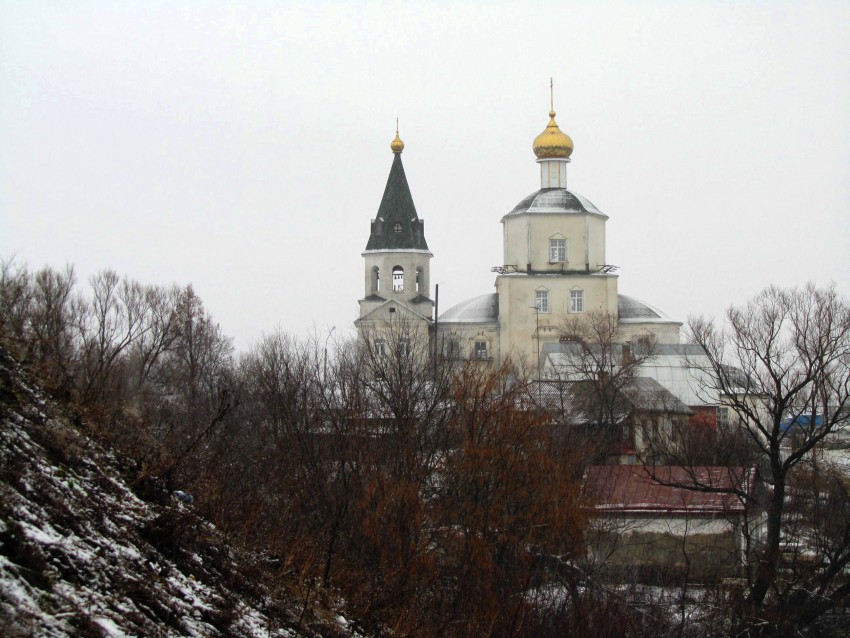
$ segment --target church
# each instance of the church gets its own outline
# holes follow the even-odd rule
[[[633,569],[675,568],[685,546],[694,560],[688,567],[706,578],[738,574],[747,510],[736,501],[722,501],[722,495],[690,491],[680,486],[692,476],[672,463],[684,432],[729,425],[731,414],[723,396],[718,395],[706,354],[699,346],[682,342],[682,324],[648,303],[619,292],[619,276],[605,254],[608,216],[582,195],[568,189],[568,168],[575,145],[557,123],[552,103],[547,124],[531,145],[539,171],[539,187],[503,214],[503,264],[495,268],[495,291],[468,299],[437,316],[429,282],[431,252],[407,182],[401,158],[404,146],[397,132],[390,146],[394,155],[389,177],[363,256],[365,293],[360,303],[359,332],[377,355],[409,354],[414,330],[428,339],[429,354],[498,366],[507,360],[526,369],[531,404],[545,409],[555,428],[566,425],[586,432],[590,426],[603,454],[587,469],[585,489],[597,506],[593,526],[599,535],[590,550],[612,565]],[[756,482],[748,469],[692,466],[688,469],[705,484],[751,489]],[[601,322],[611,339],[597,351],[580,337],[581,327]],[[599,396],[588,388],[593,384],[617,388],[608,413],[588,408]],[[669,479],[665,487],[648,478],[643,463],[653,465],[658,475]],[[596,367],[582,368],[581,356],[589,351]],[[396,321],[405,330],[385,330]],[[614,383],[616,371],[628,371]],[[637,354],[646,343],[645,357]]]
[[[681,324],[650,304],[619,292],[619,275],[606,256],[606,227],[609,217],[585,197],[568,189],[568,168],[574,148],[573,140],[559,128],[552,102],[544,130],[533,139],[532,148],[539,171],[539,187],[503,214],[503,264],[495,269],[495,291],[463,301],[436,317],[429,281],[430,252],[425,236],[424,221],[418,216],[402,164],[403,143],[397,131],[391,145],[393,160],[383,196],[372,224],[363,257],[365,294],[359,301],[360,315],[356,323],[362,335],[368,333],[379,351],[386,347],[376,328],[388,321],[403,321],[430,335],[433,351],[450,358],[476,359],[497,366],[508,358],[543,377],[558,378],[559,362],[569,347],[564,326],[587,317],[605,315],[616,318],[617,340],[625,344],[651,338],[657,354],[641,368],[641,376],[653,378],[687,405],[714,405],[718,397],[701,396],[694,370],[685,364],[686,358],[703,354],[680,341]]]

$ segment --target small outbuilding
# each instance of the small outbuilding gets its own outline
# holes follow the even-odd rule
[[[747,511],[745,495],[753,496],[757,481],[757,470],[738,467],[694,467],[627,465],[599,465],[589,467],[585,476],[584,493],[590,504],[593,522],[588,540],[592,559],[621,577],[628,571],[634,580],[665,584],[687,577],[691,581],[713,582],[721,578],[740,576],[745,542],[758,542],[762,523],[758,512]]]

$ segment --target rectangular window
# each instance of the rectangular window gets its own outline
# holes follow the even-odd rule
[[[460,357],[460,342],[456,340],[451,340],[447,342],[447,349],[446,354],[449,359],[456,359]]]
[[[583,312],[583,290],[570,290],[570,312],[574,313],[578,313]]]
[[[549,313],[550,311],[549,306],[548,291],[544,290],[535,291],[535,307],[539,313]]]
[[[384,356],[386,353],[386,345],[384,339],[376,339],[374,343],[374,350],[376,355],[380,356]]]
[[[562,263],[566,261],[566,239],[549,239],[549,246],[550,254],[549,259],[550,263]]]
[[[730,422],[729,417],[729,407],[718,406],[716,409],[716,419],[718,427],[723,428],[728,427]]]
[[[399,353],[404,356],[409,356],[411,349],[410,339],[399,339]]]
[[[474,355],[476,359],[488,359],[487,341],[476,341],[474,345]]]

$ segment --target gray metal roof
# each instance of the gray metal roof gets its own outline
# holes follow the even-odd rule
[[[564,189],[554,188],[539,189],[525,198],[518,204],[505,216],[529,213],[587,213],[607,218],[605,214],[598,210],[595,205],[582,196]]]
[[[686,405],[715,405],[718,401],[714,376],[711,365],[703,349],[697,344],[677,343],[679,344],[655,344],[651,356],[640,364],[638,375],[656,380]],[[541,344],[542,356],[547,366],[551,366],[552,374],[566,378],[573,375],[582,355],[580,344],[569,342],[545,342]],[[614,360],[618,360],[622,355],[622,344],[612,344],[611,355]]]
[[[624,295],[618,295],[618,317],[619,321],[628,323],[651,322],[673,322],[664,312],[653,306],[636,298]]]
[[[498,321],[498,293],[490,293],[472,298],[459,303],[440,315],[439,322],[467,323],[486,323]]]
[[[425,295],[419,294],[415,298],[411,299],[409,303],[414,304],[429,303],[433,303],[431,299]]]
[[[476,322],[493,322],[498,321],[498,293],[490,293],[462,301],[440,315],[439,320],[445,322],[471,323]],[[665,313],[651,305],[635,298],[624,295],[618,295],[618,313],[620,321],[635,322],[668,322],[672,321]]]
[[[424,222],[418,218],[401,159],[401,154],[397,153],[394,157],[383,196],[375,219],[372,223],[370,235],[365,251],[392,250],[407,250],[411,249],[429,251],[424,235]]]
[[[561,381],[543,380],[531,382],[528,390],[529,398],[541,407],[560,412],[574,424],[590,423],[594,417],[594,407],[598,392],[597,382],[589,380],[573,381]],[[614,403],[611,407],[616,422],[624,419],[635,410],[650,412],[687,415],[694,414],[690,408],[654,379],[643,377],[635,377],[625,381],[611,398]]]
[[[661,356],[680,355],[678,356],[705,357],[705,351],[700,345],[691,343],[679,343],[677,344],[656,344],[653,351],[657,355]]]

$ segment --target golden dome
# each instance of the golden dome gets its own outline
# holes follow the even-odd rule
[[[549,114],[550,120],[544,131],[535,138],[533,144],[533,150],[537,158],[541,159],[556,158],[568,159],[573,151],[573,140],[559,128],[555,120],[555,110],[550,110]]]
[[[404,142],[400,139],[398,131],[398,123],[397,121],[396,134],[394,139],[391,143],[391,149],[394,154],[401,154],[404,148]]]

